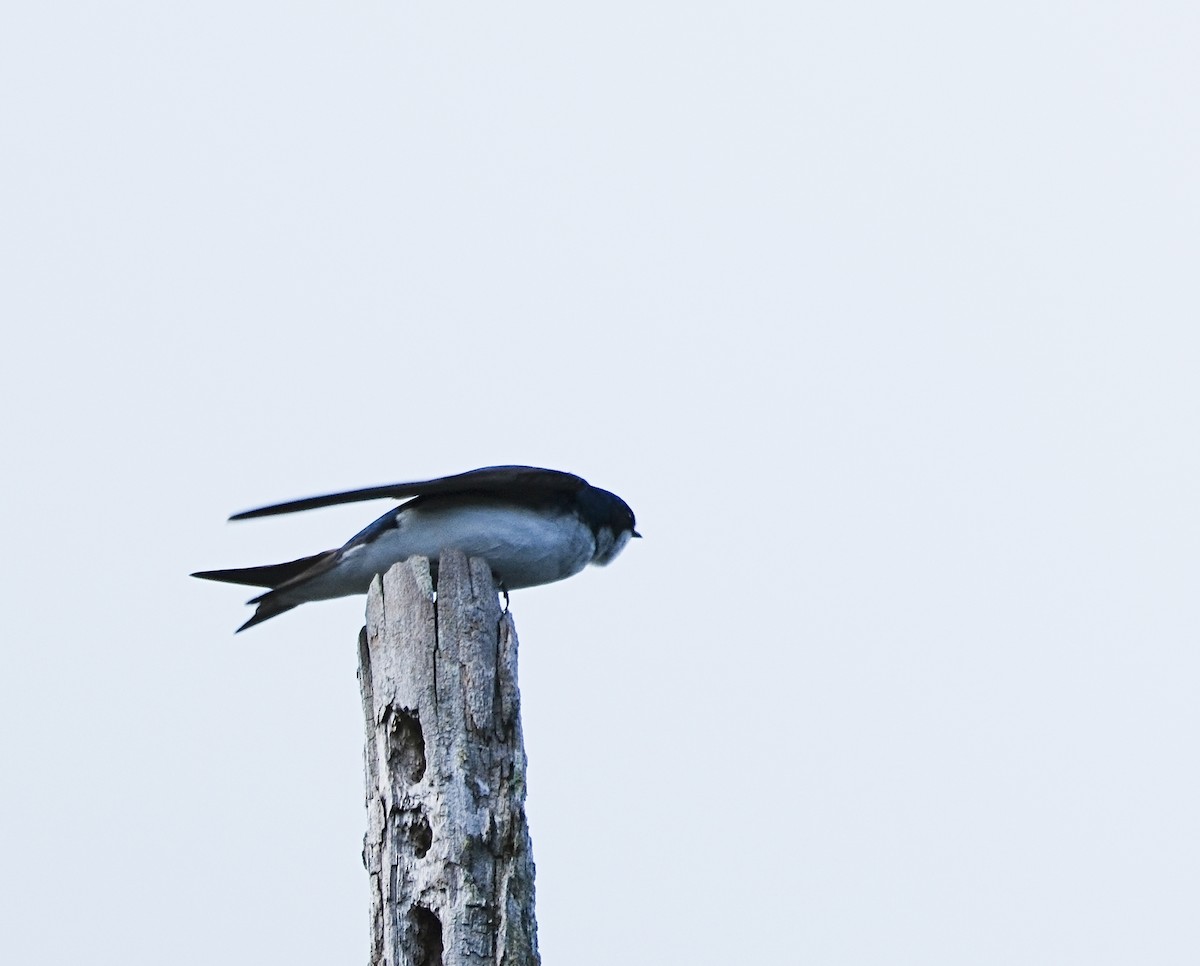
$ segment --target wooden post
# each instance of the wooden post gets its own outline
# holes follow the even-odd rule
[[[359,677],[364,709],[367,822],[363,858],[371,880],[371,966],[538,966],[534,904],[534,867],[524,809],[526,765],[519,714],[516,634],[511,615],[500,611],[495,582],[486,562],[448,551],[439,562],[436,603],[427,560],[418,557],[396,565],[372,583],[367,602],[367,622],[359,641]]]

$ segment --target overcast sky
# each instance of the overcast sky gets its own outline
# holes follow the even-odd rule
[[[281,499],[518,461],[573,471],[627,499],[644,535],[610,568],[516,595],[541,948],[547,966],[786,964],[1190,964],[1200,961],[1199,497],[1200,17],[1195,3],[712,3],[108,2],[11,3],[0,17],[0,171],[4,420],[0,854],[0,959],[7,963],[331,964],[367,959],[360,709],[354,669],[362,598],[305,606],[235,638],[247,590],[189,580],[192,569],[272,563],[340,545],[386,503],[226,525],[229,512]]]

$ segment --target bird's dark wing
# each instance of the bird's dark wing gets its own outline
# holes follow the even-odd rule
[[[418,496],[471,492],[485,494],[532,491],[574,493],[587,486],[586,481],[575,475],[554,470],[525,466],[494,466],[426,481],[390,484],[306,498],[262,507],[234,514],[229,520],[240,520],[301,511],[335,505],[385,498],[400,499]]]

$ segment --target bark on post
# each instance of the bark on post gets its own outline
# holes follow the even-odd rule
[[[368,824],[362,857],[371,880],[371,966],[535,966],[539,963],[534,912],[534,869],[524,809],[526,766],[520,722],[517,677],[517,638],[510,614],[501,614],[494,580],[486,562],[449,551],[439,561],[436,603],[427,560],[418,557],[397,565],[372,583],[367,602],[367,624],[359,638],[359,676],[366,726],[365,757]]]

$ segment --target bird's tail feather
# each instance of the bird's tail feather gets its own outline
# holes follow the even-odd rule
[[[269,590],[247,602],[258,605],[254,615],[238,629],[239,632],[292,609],[302,602],[289,593],[290,585],[301,584],[324,571],[332,564],[338,553],[335,549],[276,565],[195,572],[192,576],[203,579],[257,587],[265,587]]]
[[[281,597],[273,592],[269,592],[249,602],[258,604],[253,616],[237,629],[238,633],[298,606],[298,602],[284,602]]]
[[[329,555],[333,551],[326,551],[321,553],[291,561],[274,565],[195,572],[191,576],[203,579],[273,589],[298,576]]]

